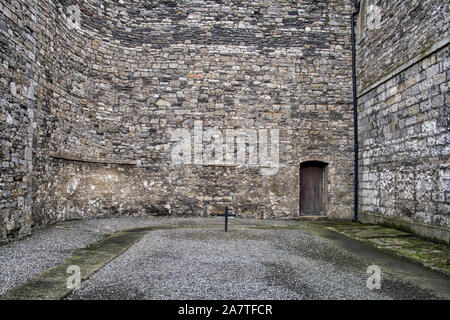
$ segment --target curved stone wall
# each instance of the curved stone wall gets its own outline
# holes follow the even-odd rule
[[[36,40],[34,127],[32,134],[33,168],[29,170],[33,183],[29,186],[31,219],[34,225],[45,225],[59,220],[110,215],[177,214],[208,215],[221,212],[225,204],[244,215],[267,217],[293,217],[299,215],[299,164],[306,160],[326,160],[329,165],[326,184],[327,214],[332,217],[350,217],[352,202],[353,143],[351,97],[351,63],[349,17],[351,1],[318,1],[310,2],[262,0],[258,1],[128,1],[35,1],[29,9],[19,0],[20,8],[9,7],[11,11],[30,12]],[[279,130],[279,167],[276,175],[262,176],[260,168],[225,164],[212,165],[174,164],[171,157],[174,146],[173,132],[184,128],[193,138],[195,121],[200,121],[205,131],[216,127],[224,137],[228,129]],[[79,28],[70,23],[71,10],[78,7],[80,11]],[[20,24],[5,18],[8,27],[20,30]]]

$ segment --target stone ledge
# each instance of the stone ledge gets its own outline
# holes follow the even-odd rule
[[[297,216],[292,218],[293,220],[306,221],[327,221],[329,220],[327,216]]]
[[[366,212],[359,212],[359,222],[366,224],[370,224],[381,225],[395,228],[406,231],[418,236],[437,242],[448,244],[450,244],[450,229],[443,227],[430,225],[414,221],[407,221],[399,218],[384,216],[379,214],[375,214]]]
[[[358,99],[365,95],[379,86],[393,78],[424,59],[438,51],[444,48],[450,44],[450,37],[446,37],[439,41],[438,41],[422,52],[418,54],[413,58],[406,61],[392,71],[389,72],[373,83],[366,86],[362,88],[358,88]]]
[[[107,164],[117,165],[121,165],[136,166],[136,161],[131,161],[121,160],[113,161],[102,159],[88,159],[75,156],[70,156],[66,154],[54,152],[49,152],[49,157],[50,157],[57,160],[61,160],[75,162],[102,164],[109,165]]]

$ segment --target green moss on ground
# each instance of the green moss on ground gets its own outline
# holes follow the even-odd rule
[[[326,228],[342,234],[348,237],[369,243],[379,249],[385,251],[392,253],[423,265],[429,268],[443,273],[450,276],[450,246],[444,244],[436,243],[417,237],[413,236],[409,233],[395,229],[379,226],[354,224],[350,225],[334,224]]]

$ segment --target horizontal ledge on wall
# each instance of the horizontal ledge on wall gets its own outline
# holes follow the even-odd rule
[[[227,167],[241,169],[278,169],[281,167],[273,167],[266,165],[247,165],[249,166],[244,165],[228,164],[221,163],[215,164],[207,163],[205,164],[198,165],[196,164],[190,164],[187,166],[192,166],[211,167]]]
[[[429,48],[423,52],[417,55],[412,59],[408,60],[407,62],[396,68],[396,69],[384,76],[379,80],[365,88],[359,93],[357,97],[359,98],[383,84],[414,65],[448,45],[450,42],[450,36],[449,36],[435,43]]]
[[[74,157],[69,156],[69,155],[58,153],[50,152],[49,155],[51,158],[59,160],[71,161],[76,162],[89,163],[102,164],[123,165],[136,166],[136,161],[111,161],[99,159],[86,159]]]
[[[326,221],[330,220],[328,216],[321,216],[315,215],[317,216],[300,215],[300,216],[289,217],[290,220],[308,221]]]

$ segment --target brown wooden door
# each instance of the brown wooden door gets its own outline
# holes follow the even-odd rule
[[[324,168],[317,165],[311,164],[313,165],[306,165],[301,167],[300,172],[300,206],[302,215],[320,215],[324,214],[323,197],[323,174]]]

